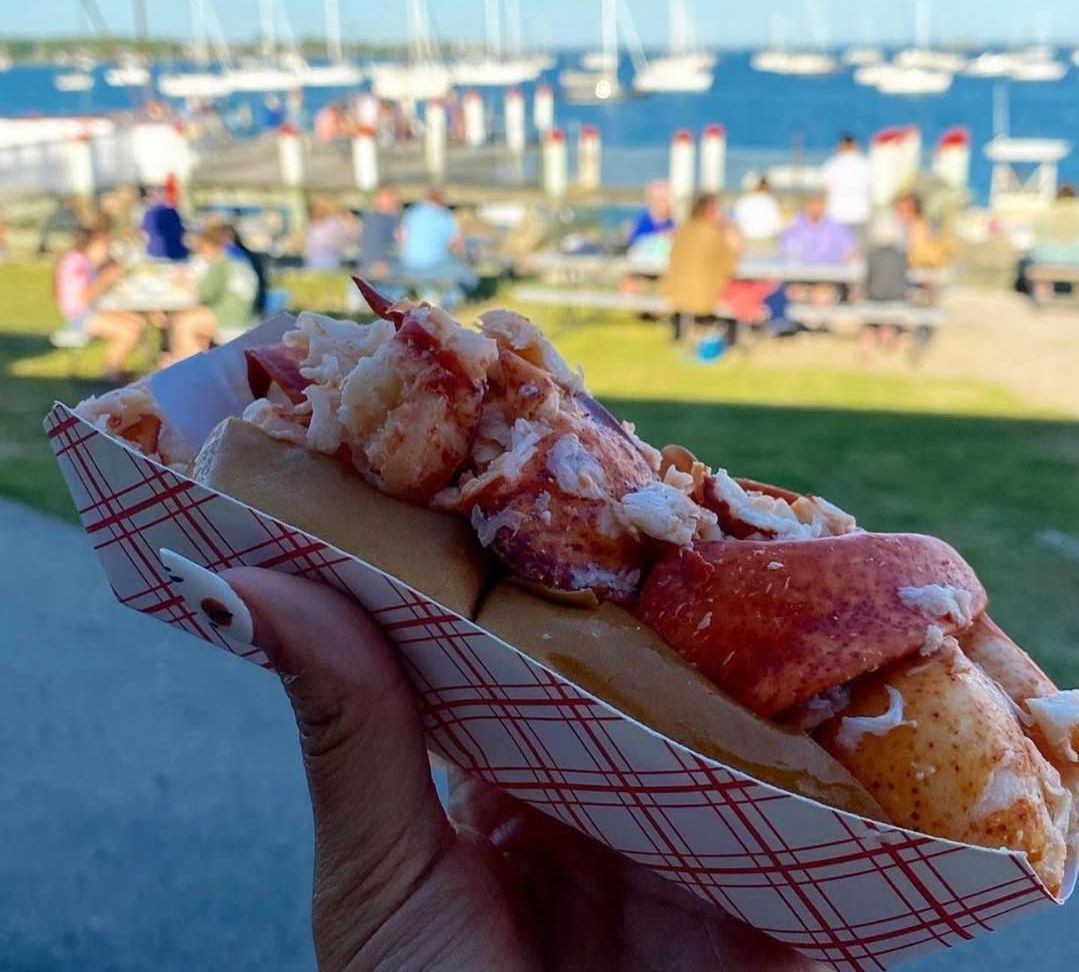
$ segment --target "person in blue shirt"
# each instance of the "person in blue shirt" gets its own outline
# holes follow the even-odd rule
[[[187,259],[189,251],[184,241],[185,227],[181,216],[176,206],[174,183],[167,183],[162,190],[153,190],[148,196],[140,227],[146,238],[146,251],[148,256],[158,259],[174,261],[182,261]]]
[[[659,234],[669,234],[673,232],[675,224],[673,218],[670,184],[663,180],[654,180],[647,185],[645,191],[646,206],[634,219],[626,238],[626,247],[632,247],[644,238]]]
[[[452,303],[460,298],[460,288],[475,286],[476,273],[456,256],[464,243],[454,214],[448,208],[441,192],[436,189],[430,191],[425,199],[409,207],[402,218],[399,263],[403,275],[413,279],[423,290],[441,284],[451,284],[450,291],[437,294],[444,306],[447,299]]]

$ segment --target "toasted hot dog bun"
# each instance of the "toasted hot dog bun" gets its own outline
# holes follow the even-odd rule
[[[1054,896],[1061,890],[1068,850],[1072,796],[1062,784],[1060,774],[1025,733],[998,685],[952,643],[930,658],[912,657],[879,671],[854,685],[850,706],[816,730],[816,740],[868,788],[896,825],[990,848],[1004,847],[1025,852],[1032,867]]]
[[[367,484],[341,461],[274,438],[242,419],[228,418],[215,428],[195,460],[193,479],[300,528],[386,571],[453,611],[471,618],[486,582],[490,562],[467,523],[459,517],[410,504],[387,495]]]
[[[589,610],[551,603],[507,581],[497,585],[485,599],[477,619],[480,625],[632,718],[706,756],[710,756],[759,779],[835,807],[883,821],[888,819],[878,803],[851,774],[804,733],[758,717],[728,697],[671,651],[658,636],[624,610],[608,603]]]

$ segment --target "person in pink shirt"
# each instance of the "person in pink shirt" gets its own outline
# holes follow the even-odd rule
[[[51,336],[52,343],[59,347],[83,347],[94,337],[106,340],[105,379],[120,382],[127,377],[123,371],[124,361],[137,347],[146,323],[140,315],[128,312],[95,310],[94,304],[124,273],[123,267],[111,259],[108,252],[108,235],[103,231],[79,227],[75,233],[73,245],[58,261],[54,278],[54,291],[57,304],[66,326]]]

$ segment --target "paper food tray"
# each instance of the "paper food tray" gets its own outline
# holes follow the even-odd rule
[[[667,877],[813,959],[853,972],[887,969],[917,956],[968,940],[1055,904],[1022,855],[963,845],[880,824],[779,790],[657,734],[516,651],[512,646],[384,573],[319,539],[147,459],[57,404],[46,419],[46,430],[84,526],[120,603],[178,627],[261,666],[268,664],[259,650],[231,642],[188,611],[158,556],[164,546],[214,570],[245,564],[311,577],[348,593],[370,610],[397,647],[418,696],[428,746],[433,752]],[[243,346],[273,342],[292,324],[283,314],[228,345],[171,367],[150,380],[163,412],[193,443],[200,443],[219,419],[243,410]],[[1064,897],[1075,887],[1075,864],[1072,860]]]

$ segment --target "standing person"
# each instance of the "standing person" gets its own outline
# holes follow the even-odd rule
[[[109,241],[107,232],[80,227],[75,231],[73,247],[59,259],[54,276],[54,291],[58,307],[66,323],[63,329],[54,333],[50,339],[55,346],[73,348],[84,347],[92,337],[107,341],[104,378],[109,381],[120,383],[130,377],[123,370],[125,361],[138,345],[147,322],[139,315],[131,312],[96,310],[94,305],[101,296],[124,275],[123,267],[109,258]]]
[[[249,326],[253,321],[258,288],[257,276],[247,261],[229,258],[228,251],[233,244],[233,231],[228,225],[217,225],[209,228],[196,239],[195,252],[206,264],[206,269],[198,283],[198,307],[174,314],[170,326],[170,353],[163,357],[162,364],[170,364],[208,348],[219,330],[241,330]]]
[[[779,205],[766,178],[761,177],[750,192],[742,195],[735,204],[733,214],[735,224],[743,239],[751,244],[766,244],[774,241],[779,235],[783,227],[783,220]]]
[[[364,274],[377,278],[387,276],[395,258],[398,239],[401,231],[400,198],[395,188],[383,185],[375,192],[371,210],[365,213],[362,221],[360,239],[360,260]]]
[[[342,264],[346,248],[358,239],[360,231],[359,223],[349,211],[341,207],[330,197],[323,196],[315,199],[305,245],[305,266],[311,269],[326,270],[339,270]]]
[[[830,218],[850,229],[860,241],[863,237],[871,215],[871,171],[869,162],[853,135],[845,134],[839,139],[836,151],[823,166],[822,175],[827,202],[827,213]]]
[[[147,198],[147,204],[139,226],[145,236],[147,255],[156,259],[179,261],[186,260],[190,253],[184,241],[185,227],[181,216],[177,208],[178,192],[175,179],[170,176],[161,190],[151,190]]]
[[[721,225],[721,212],[715,195],[703,194],[695,200],[688,219],[674,233],[669,263],[662,290],[669,300],[674,314],[673,323],[675,341],[685,337],[687,323],[709,323],[715,320],[715,310],[722,291],[732,278],[737,260],[737,252],[727,228]]]

